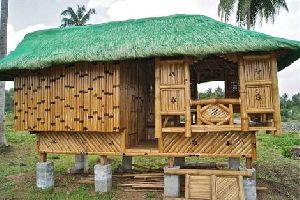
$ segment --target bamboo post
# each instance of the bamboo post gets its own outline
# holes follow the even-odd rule
[[[47,160],[47,153],[43,152],[39,154],[40,160],[42,162],[46,162]]]
[[[162,136],[162,131],[161,112],[160,114],[161,109],[161,105],[160,88],[160,68],[159,61],[160,61],[159,57],[156,57],[155,60],[155,138],[161,138]]]
[[[190,177],[190,176],[191,175],[187,174],[185,176],[185,199],[189,199],[189,191],[190,185],[189,187],[190,179],[189,181]]]
[[[185,118],[185,136],[187,137],[191,137],[191,105],[190,101],[191,99],[190,82],[190,69],[189,67],[190,63],[190,59],[186,57],[185,56],[184,62],[185,80],[185,111],[186,109]]]
[[[174,166],[174,162],[175,158],[173,157],[168,157],[167,161],[167,165],[169,168],[173,168]]]
[[[211,199],[213,200],[217,200],[216,189],[216,175],[211,175],[211,195],[212,193]]]
[[[239,196],[241,200],[244,200],[245,198],[244,190],[243,181],[243,177],[239,175],[238,178],[239,192]]]
[[[252,160],[252,158],[246,158],[246,168],[248,169],[252,169],[253,165]]]
[[[123,153],[126,151],[126,143],[127,133],[127,129],[124,129],[121,133],[121,149]]]
[[[244,69],[243,60],[240,59],[239,61],[238,70],[239,75],[240,91],[241,107],[240,105],[241,119],[241,127],[242,131],[248,131],[249,127],[249,121],[247,111],[247,102],[245,82]]]
[[[107,156],[100,156],[100,160],[99,161],[100,165],[102,165],[103,166],[108,164],[108,161]]]
[[[277,70],[278,72],[277,65],[277,61],[275,56],[272,56],[271,61],[271,69],[272,87],[272,95],[273,103],[274,115],[273,113],[274,123],[276,128],[275,135],[281,135],[282,131],[281,124],[280,105],[280,100],[278,88],[278,83]]]

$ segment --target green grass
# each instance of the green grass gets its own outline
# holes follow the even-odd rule
[[[275,192],[282,194],[284,198],[282,199],[297,199],[299,196],[300,176],[299,178],[300,170],[300,164],[299,160],[292,160],[289,155],[288,157],[286,152],[290,152],[291,147],[300,144],[300,133],[285,133],[281,136],[277,137],[260,133],[257,137],[257,149],[258,153],[257,168],[257,178],[263,182],[263,183],[267,183],[270,187],[274,188]],[[274,197],[268,197],[271,199]]]
[[[111,193],[100,195],[95,193],[93,185],[85,184],[80,184],[76,181],[82,176],[78,175],[71,175],[66,173],[67,169],[71,167],[74,161],[74,155],[49,154],[48,158],[54,161],[55,165],[55,186],[53,190],[47,191],[42,191],[35,188],[35,166],[38,159],[35,143],[37,137],[26,132],[14,132],[10,123],[7,123],[6,130],[6,136],[8,141],[11,146],[7,149],[0,149],[0,198],[14,199],[49,199],[53,200],[68,199],[93,199],[114,200],[119,199],[124,196],[121,191],[115,187]],[[260,132],[257,136],[257,150],[258,154],[257,167],[257,174],[258,182],[264,185],[266,184],[269,189],[267,195],[262,195],[263,199],[275,200],[288,199],[296,199],[299,189],[300,181],[299,177],[300,171],[300,165],[299,161],[293,160],[286,153],[292,146],[300,144],[299,133],[286,133],[279,137],[274,137]],[[166,162],[166,158],[158,157],[136,157],[135,164],[149,168],[162,168]],[[188,157],[186,162],[208,162],[215,161],[222,162],[227,160],[220,158],[216,159],[208,158]],[[140,198],[148,200],[159,199],[159,194],[150,192],[140,195]],[[114,168],[118,167],[121,163],[121,157],[109,157]],[[97,161],[97,156],[89,156],[89,164],[92,171],[92,167]]]

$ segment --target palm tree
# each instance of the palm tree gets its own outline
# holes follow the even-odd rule
[[[1,17],[0,42],[0,59],[1,59],[6,56],[7,52],[7,30],[8,10],[8,0],[1,0]],[[5,82],[3,81],[1,82],[0,80],[0,147],[4,146],[8,146],[5,138],[4,127],[4,120],[5,100]]]
[[[63,17],[61,20],[61,27],[72,26],[80,26],[85,25],[90,18],[92,14],[96,14],[95,9],[89,9],[87,12],[85,6],[83,6],[77,5],[77,9],[76,12],[72,9],[74,8],[69,7],[61,13],[61,17]]]
[[[230,17],[236,6],[237,6],[236,17],[236,21],[241,26],[246,26],[248,30],[256,25],[258,18],[261,24],[264,19],[267,22],[272,21],[273,24],[275,20],[275,16],[279,14],[281,7],[287,11],[289,11],[285,0],[220,0],[218,7],[218,13],[219,17],[226,22],[228,21]]]

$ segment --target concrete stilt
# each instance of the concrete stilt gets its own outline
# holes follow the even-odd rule
[[[164,177],[164,197],[180,197],[180,176],[178,175],[170,175],[165,174]],[[174,166],[176,167],[172,167],[177,169],[181,168],[178,166]],[[164,167],[167,168],[169,167]]]
[[[232,157],[228,159],[229,167],[229,169],[239,170],[240,166],[240,158],[234,158]]]
[[[80,173],[88,173],[88,168],[89,170],[88,163],[88,159],[87,155],[81,154],[75,154],[75,162],[73,168],[69,169],[68,172],[73,174]]]
[[[37,188],[44,189],[49,189],[53,188],[54,184],[54,166],[53,162],[49,161],[45,161],[47,162],[38,162],[36,165],[36,182]]]
[[[111,165],[109,164],[104,165],[96,164],[94,168],[95,177],[95,192],[104,193],[104,192],[108,192],[111,190],[112,186],[112,172]]]
[[[244,177],[243,181],[245,197],[246,200],[255,200],[257,199],[256,186],[256,172],[255,168],[250,169],[252,170],[252,176],[250,177]]]
[[[185,164],[185,157],[175,157],[174,162],[174,166],[184,166]]]
[[[122,168],[125,170],[132,170],[133,168],[132,164],[134,163],[134,158],[131,156],[123,156],[122,159]]]

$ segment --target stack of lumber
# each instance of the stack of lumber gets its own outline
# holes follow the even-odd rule
[[[162,191],[164,187],[163,184],[163,173],[139,173],[137,174],[130,174],[114,175],[114,178],[116,178],[118,183],[117,186],[121,188],[125,191]]]
[[[161,172],[151,172],[147,173],[129,173],[119,174],[113,175],[113,185],[116,185],[124,191],[143,191],[148,192],[159,191],[163,191],[164,186],[163,184],[163,180],[164,174]],[[85,184],[94,184],[94,175],[90,175],[85,177],[81,177],[78,183]]]

